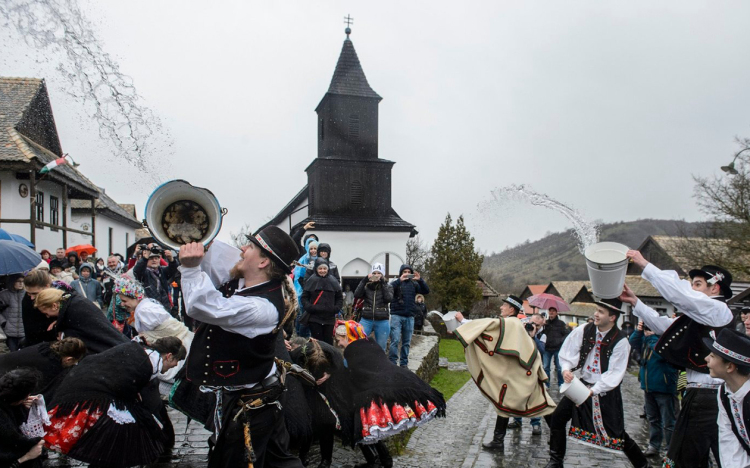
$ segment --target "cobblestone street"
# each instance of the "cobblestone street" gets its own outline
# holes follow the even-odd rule
[[[480,468],[543,467],[547,460],[548,428],[543,424],[543,436],[533,438],[528,420],[524,420],[522,430],[509,430],[503,455],[484,451],[480,443],[491,440],[495,417],[494,411],[470,380],[449,400],[447,418],[433,422],[414,432],[403,454],[395,458],[395,467],[447,467]],[[170,414],[175,426],[177,441],[172,461],[150,465],[155,468],[196,468],[206,466],[207,440],[208,433],[194,421],[188,427],[186,418],[180,413],[170,410]],[[638,416],[642,413],[642,394],[635,376],[627,374],[622,388],[625,405],[626,425],[629,434],[643,447],[647,439],[647,423]],[[616,468],[631,466],[624,455],[616,455],[576,443],[569,440],[565,464],[570,467],[585,466],[606,466]],[[337,446],[334,453],[333,466],[348,468],[365,461],[359,451]],[[86,466],[77,462],[63,459],[53,454],[45,466],[52,467],[75,466]],[[310,466],[315,467],[319,460],[315,449]],[[555,400],[560,396],[553,389]]]

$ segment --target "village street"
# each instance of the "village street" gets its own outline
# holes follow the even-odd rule
[[[394,467],[423,467],[498,468],[543,467],[547,461],[548,427],[543,423],[543,436],[533,438],[528,420],[524,420],[522,430],[509,430],[504,455],[484,451],[480,444],[492,438],[495,414],[471,380],[448,401],[447,417],[415,430],[403,454],[394,458]],[[197,468],[206,466],[208,448],[206,441],[208,433],[194,421],[188,425],[185,415],[170,409],[170,416],[174,423],[177,441],[172,462],[149,465],[154,468]],[[630,435],[643,447],[647,438],[647,423],[641,418],[643,397],[635,376],[626,374],[622,387],[627,429]],[[565,464],[570,467],[587,466],[606,466],[610,468],[631,467],[624,455],[617,455],[569,441]],[[332,467],[350,468],[364,461],[360,452],[336,445]],[[46,467],[87,466],[78,462],[61,460],[53,455],[53,459],[45,463]],[[315,467],[320,460],[315,455],[308,466]],[[557,400],[560,396],[553,390],[553,396]]]

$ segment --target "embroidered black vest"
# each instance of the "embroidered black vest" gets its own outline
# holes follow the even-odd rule
[[[655,346],[654,350],[658,353],[667,361],[674,366],[685,369],[690,369],[705,374],[709,373],[705,359],[709,352],[703,345],[703,338],[711,337],[711,332],[715,332],[714,339],[720,330],[729,326],[731,324],[721,327],[711,327],[696,322],[686,315],[681,315],[664,333]],[[712,298],[724,302],[724,298]]]
[[[600,354],[600,370],[603,375],[608,369],[609,361],[615,347],[625,336],[616,325],[602,338]],[[588,356],[594,349],[596,345],[597,326],[593,323],[589,323],[584,328],[584,332],[579,357],[579,361],[576,367],[570,371],[575,371],[583,367]]]
[[[730,404],[729,399],[726,393],[725,384],[723,384],[719,391],[720,399],[731,423],[732,430],[738,440],[748,455],[750,455],[750,448],[743,437],[741,436],[737,427],[736,422],[732,414],[732,408]],[[745,396],[742,404],[743,420],[746,430],[750,427],[750,394]]]
[[[227,331],[218,326],[204,323],[200,325],[196,331],[186,366],[187,379],[196,384],[212,386],[239,386],[262,381],[272,369],[277,333],[269,333],[252,338],[248,338],[240,334]],[[219,290],[227,297],[234,296],[253,296],[267,299],[277,310],[279,323],[283,319],[285,307],[282,292],[283,284],[279,281],[272,281],[234,293],[237,289],[238,281],[234,280],[222,286]]]

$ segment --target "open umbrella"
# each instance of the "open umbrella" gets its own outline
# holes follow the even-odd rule
[[[66,255],[68,255],[72,252],[78,253],[79,257],[82,252],[86,252],[90,256],[94,254],[97,250],[96,248],[89,244],[81,244],[79,245],[73,246],[66,249]]]
[[[0,275],[7,275],[21,273],[35,268],[41,262],[41,255],[30,248],[18,242],[10,240],[0,240]]]
[[[23,244],[32,249],[36,248],[35,247],[31,242],[22,236],[15,234],[10,234],[11,239],[16,242]]]
[[[11,237],[13,236],[5,230],[4,229],[0,229],[0,240],[15,240]]]
[[[563,299],[558,296],[546,293],[541,293],[543,294],[534,295],[528,298],[528,301],[531,306],[543,309],[555,308],[559,312],[563,312],[570,311],[570,307]]]

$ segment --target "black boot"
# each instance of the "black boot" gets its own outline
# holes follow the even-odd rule
[[[318,468],[330,468],[331,466],[331,460],[321,460],[321,461],[317,467]]]
[[[550,459],[545,468],[564,468],[564,461],[566,449],[566,429],[551,429],[550,440]]]
[[[376,453],[372,445],[364,445],[360,444],[359,446],[362,453],[366,460],[366,462],[362,464],[358,464],[353,468],[373,468],[377,465],[375,465],[377,457]]]
[[[626,432],[624,439],[624,444],[623,451],[629,460],[635,468],[651,468],[647,458],[640,448],[630,437]]]
[[[503,417],[497,416],[496,422],[494,430],[493,439],[488,443],[481,444],[487,450],[500,451],[504,451],[504,440],[507,430],[509,419]]]
[[[387,447],[383,441],[379,441],[374,447],[378,455],[381,467],[386,468],[393,468],[393,460],[391,456]]]

